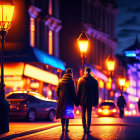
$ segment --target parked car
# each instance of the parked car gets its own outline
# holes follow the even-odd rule
[[[117,117],[119,115],[119,111],[117,106],[114,101],[110,100],[106,100],[102,102],[98,105],[96,112],[99,117],[104,116],[105,117],[112,116]]]
[[[55,120],[54,119],[56,110],[57,102],[56,100],[51,100],[46,98],[40,94],[35,92],[25,91],[18,91],[16,92],[11,92],[6,95],[6,97],[10,103],[10,119],[27,118],[29,122],[30,121],[34,121],[38,118],[43,119],[43,118],[48,119],[51,121]]]

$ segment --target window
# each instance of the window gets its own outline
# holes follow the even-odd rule
[[[49,46],[48,51],[48,52],[51,56],[53,53],[53,33],[50,29],[49,34],[49,41],[48,48]]]
[[[35,19],[34,18],[30,18],[30,45],[33,47],[35,47]]]

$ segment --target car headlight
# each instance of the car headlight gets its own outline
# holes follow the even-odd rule
[[[114,113],[118,110],[115,109],[114,108],[112,112],[114,112]]]

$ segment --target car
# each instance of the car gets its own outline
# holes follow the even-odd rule
[[[112,116],[117,117],[119,115],[119,111],[117,106],[114,101],[110,100],[106,100],[102,102],[98,105],[98,106],[96,110],[96,113],[98,117],[104,116],[105,117]]]
[[[10,102],[10,109],[9,116],[10,114],[10,119],[20,119],[27,118],[29,122],[30,121],[32,122],[35,121],[37,119],[46,119],[52,121],[54,120],[56,110],[57,102],[56,100],[51,100],[46,98],[40,94],[36,92],[26,91],[17,91],[15,92],[11,92],[6,95],[7,100]]]

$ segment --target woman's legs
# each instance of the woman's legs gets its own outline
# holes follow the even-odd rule
[[[69,119],[61,118],[62,131],[64,131],[64,127],[66,124],[66,132],[69,132],[68,128],[69,124]]]

